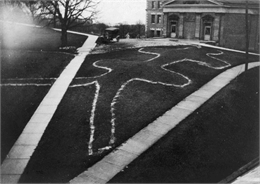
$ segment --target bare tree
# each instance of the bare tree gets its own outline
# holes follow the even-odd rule
[[[8,16],[8,18],[13,17],[15,17],[14,20],[19,21],[22,19],[21,16],[25,16],[27,17],[27,20],[31,20],[31,17],[34,21],[34,16],[36,12],[34,11],[37,11],[37,7],[35,5],[37,4],[37,0],[2,0],[4,1],[0,1],[1,6],[9,13],[5,16]],[[21,15],[20,16],[16,17],[13,15],[17,14]]]
[[[23,2],[28,8],[30,12],[32,19],[35,20],[37,19],[37,14],[39,11],[39,2],[36,0],[23,0]]]
[[[31,14],[32,17],[34,17],[39,8],[37,5],[39,4],[39,2],[38,4],[39,0],[5,0],[2,2],[6,5],[16,6],[21,8],[21,9],[25,8],[23,6],[27,7],[27,10],[29,10]]]
[[[95,17],[97,13],[96,8],[100,0],[52,0],[54,1],[46,0],[3,0],[1,4],[5,5],[7,4],[13,6],[17,6],[21,8],[25,5],[29,11],[31,16],[33,20],[37,20],[39,22],[43,22],[44,25],[52,25],[56,28],[56,23],[60,25],[61,31],[61,40],[62,46],[67,46],[67,30],[83,25],[92,21]]]
[[[141,20],[137,21],[136,23],[138,35],[138,38],[140,38],[140,37],[142,33],[141,34],[143,24],[142,24]]]
[[[57,21],[60,24],[61,28],[61,40],[62,46],[66,46],[67,44],[67,30],[71,29],[75,27],[83,25],[87,22],[91,21],[95,18],[96,12],[97,14],[96,7],[99,1],[93,0],[57,0],[55,1],[40,1],[38,6],[39,8],[38,16],[42,19],[46,21],[50,24],[53,23],[55,26]]]

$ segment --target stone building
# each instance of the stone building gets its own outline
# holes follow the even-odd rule
[[[168,37],[178,39],[195,39],[203,41],[212,42],[220,46],[243,50],[245,49],[245,5],[246,0],[147,0],[146,19],[146,31],[148,37]],[[249,50],[254,51],[259,51],[259,0],[248,0],[249,28],[250,35]]]

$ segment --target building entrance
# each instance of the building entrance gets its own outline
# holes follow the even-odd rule
[[[208,40],[206,41],[210,40],[211,36],[211,26],[205,26],[204,35],[204,40]]]
[[[177,32],[177,22],[172,22],[171,27],[171,36],[172,38],[176,38]]]
[[[169,25],[167,29],[168,29],[167,32],[168,36],[173,37],[171,38],[175,38],[178,37],[179,33],[178,35],[178,26],[179,16],[175,14],[173,14],[169,16],[169,22],[168,26]]]
[[[202,17],[203,21],[203,39],[207,41],[212,40],[212,33],[213,31],[212,26],[214,21],[214,17],[210,15],[204,15],[206,16]]]
[[[154,30],[150,30],[150,37],[154,37],[155,34],[154,33],[155,31]]]

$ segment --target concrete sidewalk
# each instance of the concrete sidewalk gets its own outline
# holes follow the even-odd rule
[[[77,177],[70,181],[72,183],[106,183],[114,176],[157,141],[200,106],[227,84],[234,78],[244,71],[244,65],[240,65],[224,72],[205,85],[200,89],[189,96],[163,115],[143,129],[99,162]],[[55,82],[33,115],[1,166],[1,183],[17,183],[21,176],[40,140],[53,115],[55,112],[69,85],[75,76],[86,56],[95,46],[96,36],[86,34],[88,38],[81,48],[78,49],[79,53],[69,64],[64,70]],[[259,63],[249,63],[249,68],[259,66]]]
[[[260,166],[258,166],[256,167],[245,174],[239,177],[234,181],[233,180],[232,184],[259,184],[260,182]]]
[[[64,95],[69,85],[75,76],[82,63],[83,63],[85,58],[94,47],[95,47],[96,43],[95,43],[98,37],[96,36],[85,34],[88,38],[85,42],[82,47],[78,49],[79,54],[73,59],[63,71],[59,77],[55,82],[45,97],[42,101],[29,121],[20,136],[17,140],[14,145],[11,149],[6,158],[1,166],[1,183],[17,183],[21,176],[40,140],[54,113],[55,113],[56,109]]]
[[[234,172],[226,178],[219,182],[220,183],[224,183],[241,184],[256,184],[260,183],[260,173],[259,158],[255,158],[255,159],[248,163],[243,166]]]
[[[233,79],[245,71],[245,65],[243,64],[230,69],[222,73],[206,84],[204,86],[187,97],[163,115],[133,136],[124,143],[87,170],[69,182],[72,183],[106,183],[133,161],[135,159],[144,152],[178,124],[208,100],[216,93],[225,86]],[[250,63],[249,68],[260,66],[260,62],[255,63]]]

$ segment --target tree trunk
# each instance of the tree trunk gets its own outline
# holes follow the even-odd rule
[[[56,8],[54,13],[53,20],[53,28],[56,28]]]
[[[67,28],[64,26],[62,26],[62,30],[61,41],[61,45],[62,47],[67,46]]]

